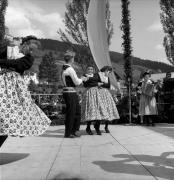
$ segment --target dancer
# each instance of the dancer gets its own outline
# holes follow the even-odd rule
[[[74,62],[74,59],[75,53],[70,51],[67,51],[64,56],[64,61],[65,59],[66,64],[63,65],[62,77],[63,83],[65,87],[63,89],[63,97],[65,101],[66,106],[66,110],[65,129],[65,133],[64,137],[67,138],[72,138],[81,136],[76,132],[79,130],[80,126],[80,119],[81,115],[80,111],[79,98],[77,93],[75,87],[81,84],[82,84],[82,82],[87,80],[87,77],[78,78],[76,73],[73,67],[72,66]]]
[[[83,96],[83,101],[87,101],[85,94],[87,93],[87,90],[88,92],[90,88],[94,86],[98,86],[98,82],[95,82],[87,81],[83,83],[85,88],[87,88],[84,93]],[[94,67],[92,66],[88,66],[86,70],[86,74],[83,75],[86,77],[93,77],[94,75]],[[86,132],[90,135],[93,135],[93,133],[91,129],[91,125],[92,121],[90,120],[88,121],[87,122]],[[83,111],[85,110],[81,110]],[[85,112],[81,112],[83,113]]]
[[[28,36],[25,38],[23,38],[22,42],[19,48],[22,54],[23,52],[23,57],[16,59],[7,59],[7,52],[6,54],[6,58],[0,59],[0,68],[1,66],[0,75],[0,135],[27,136],[35,136],[43,134],[49,126],[51,121],[35,103],[32,99],[23,75],[25,71],[29,69],[32,65],[34,61],[35,56],[40,44],[35,36]],[[8,51],[6,47],[6,52]]]
[[[157,115],[157,108],[156,99],[154,93],[155,87],[150,79],[150,74],[149,72],[145,72],[143,75],[143,79],[145,79],[142,81],[141,90],[140,100],[139,107],[139,114],[141,118],[142,122],[145,122],[148,126],[150,123],[153,127],[155,125],[153,121],[153,120],[152,116]]]
[[[6,59],[7,57],[7,40],[3,41],[5,42],[0,42],[0,59]],[[8,136],[7,135],[3,135],[0,131],[0,147],[1,147],[3,143],[4,143]],[[1,66],[0,68],[0,73],[1,71]],[[1,122],[0,124],[0,129],[1,127]]]
[[[90,78],[86,82],[90,88],[85,91],[82,101],[82,120],[85,121],[96,121],[94,127],[98,135],[101,135],[100,126],[100,121],[104,120],[105,122],[105,129],[106,133],[109,133],[108,125],[110,120],[111,121],[115,119],[119,119],[119,115],[114,101],[112,96],[108,89],[110,88],[110,82],[108,76],[112,69],[110,66],[104,66],[99,73],[95,73],[93,77],[88,77]]]
[[[108,66],[104,66],[100,71],[99,73],[100,79],[102,83],[101,87],[99,90],[102,96],[103,102],[103,104],[107,107],[105,107],[107,110],[109,116],[105,120],[105,129],[106,133],[110,133],[109,129],[108,128],[109,122],[113,120],[119,119],[120,118],[118,112],[118,110],[117,110],[115,102],[111,94],[108,89],[110,89],[111,83],[110,85],[109,75],[112,71],[112,67]]]

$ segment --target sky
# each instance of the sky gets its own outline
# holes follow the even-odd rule
[[[60,28],[64,30],[65,28],[63,21],[66,8],[65,5],[68,0],[8,0],[9,3],[6,14],[6,24],[9,29],[10,33],[14,36],[24,36],[33,34],[40,38],[48,38],[57,40],[61,40],[56,31]],[[133,50],[132,55],[139,58],[152,60],[166,63],[170,64],[166,57],[165,51],[163,47],[163,40],[164,34],[160,20],[160,11],[159,0],[130,0],[131,32],[132,44]],[[120,30],[121,18],[121,0],[110,0],[111,20],[114,26],[114,34],[111,41],[110,50],[113,51],[122,53],[122,31]]]

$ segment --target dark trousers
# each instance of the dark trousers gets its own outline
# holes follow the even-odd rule
[[[66,106],[66,110],[65,127],[65,136],[69,136],[69,135],[73,134],[80,129],[80,124],[81,114],[80,110],[81,111],[79,102],[79,98],[77,94],[78,93],[69,93],[65,92],[67,93],[63,93],[63,97],[65,101]]]

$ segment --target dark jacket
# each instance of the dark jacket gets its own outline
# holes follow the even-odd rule
[[[5,68],[8,69],[13,70],[21,74],[23,74],[25,70],[26,70],[30,69],[33,64],[34,60],[34,58],[30,55],[25,55],[24,57],[17,59],[13,60],[9,60],[5,57],[4,59],[4,54],[1,54],[0,57],[0,66],[1,68]]]
[[[98,86],[98,82],[102,82],[98,73],[96,73],[96,75],[95,73],[93,77],[89,77],[89,79],[85,82],[83,82],[85,88],[86,87],[94,87]],[[110,81],[108,78],[108,83],[102,83],[104,84],[100,87],[107,88],[109,89],[110,87]]]

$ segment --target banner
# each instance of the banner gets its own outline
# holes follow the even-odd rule
[[[109,49],[108,44],[106,26],[106,0],[90,0],[87,19],[87,30],[89,46],[95,62],[98,68],[100,69],[104,66],[112,66],[112,65],[109,54]],[[110,80],[112,85],[116,88],[119,89],[119,87],[117,83],[117,81],[113,72],[112,72],[110,76]]]

